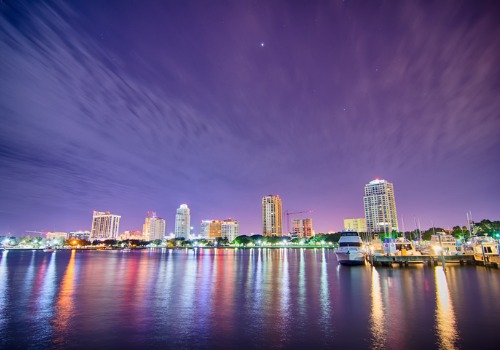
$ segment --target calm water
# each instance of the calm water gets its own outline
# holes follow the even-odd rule
[[[428,348],[454,349],[500,348],[500,270],[477,267],[449,266],[445,275],[440,267],[380,268],[339,266],[332,250],[266,249],[240,250],[209,250],[103,251],[61,251],[54,253],[23,251],[2,252],[0,263],[0,349],[19,348],[202,348],[284,348],[415,349]]]

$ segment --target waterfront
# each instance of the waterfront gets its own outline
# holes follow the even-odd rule
[[[449,349],[498,348],[496,330],[500,322],[500,270],[475,266],[449,265],[445,274],[440,266],[434,267],[414,266],[402,269],[338,266],[333,249],[218,249],[176,250],[159,249],[127,252],[117,251],[60,251],[53,253],[38,251],[3,251],[0,262],[0,348],[146,348],[308,348],[405,349],[436,348]]]

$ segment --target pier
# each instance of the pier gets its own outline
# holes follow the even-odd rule
[[[499,268],[500,264],[500,260],[499,256],[486,256],[484,260],[480,257],[476,257],[472,254],[454,255],[449,256],[429,255],[374,255],[370,254],[366,256],[366,260],[373,266],[387,266],[391,267],[395,264],[405,268],[411,264],[423,264],[429,266],[443,265],[443,260],[445,264],[476,265],[480,265]]]

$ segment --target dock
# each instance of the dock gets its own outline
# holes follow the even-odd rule
[[[439,256],[435,255],[374,255],[370,254],[366,256],[367,262],[374,266],[387,266],[392,267],[393,265],[397,265],[401,267],[406,267],[415,264],[421,264],[429,266],[433,266],[442,265],[443,259],[445,264],[475,265],[479,265],[498,268],[500,265],[500,256],[486,256],[484,260],[480,257],[476,257],[472,254],[454,255]]]

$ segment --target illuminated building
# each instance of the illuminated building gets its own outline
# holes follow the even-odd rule
[[[262,202],[262,212],[263,234],[265,236],[282,236],[282,202],[279,195],[269,195],[263,197]]]
[[[69,233],[69,238],[85,240],[90,240],[91,232],[92,231],[75,231]]]
[[[148,240],[163,240],[165,237],[166,226],[166,222],[165,219],[159,217],[155,217],[155,219],[150,221],[150,239]]]
[[[138,230],[134,231],[126,230],[119,236],[119,240],[145,240],[145,239],[141,231]]]
[[[90,239],[92,240],[96,240],[117,239],[118,235],[119,225],[121,216],[112,214],[109,212],[102,212],[94,211],[93,216],[92,227]]]
[[[200,237],[204,238],[208,238],[209,232],[209,225],[211,221],[212,220],[202,220],[200,226]]]
[[[191,228],[190,223],[190,210],[186,204],[181,204],[179,208],[178,208],[176,212],[175,227],[175,238],[183,238],[189,241],[190,237],[190,232]]]
[[[376,179],[365,185],[364,194],[364,208],[367,228],[368,232],[384,232],[389,233],[393,231],[398,231],[398,225],[395,201],[393,184],[385,180],[380,180]]]
[[[156,212],[148,212],[145,219],[145,223],[143,225],[143,229],[142,234],[145,240],[149,241],[156,240],[163,240],[165,237],[165,229],[166,223],[164,219],[157,217]]]
[[[239,225],[237,220],[229,219],[222,221],[221,228],[221,235],[223,238],[227,238],[228,242],[232,242],[239,234]]]
[[[66,239],[68,238],[68,233],[64,232],[47,232],[46,235],[46,239],[55,239],[59,238]]]
[[[367,232],[366,219],[364,218],[355,218],[351,219],[344,219],[344,230],[347,231],[363,232]]]
[[[222,232],[222,221],[220,220],[210,220],[209,224],[208,225],[208,234],[207,238],[210,239],[214,239],[220,237],[222,237],[221,230]]]
[[[298,238],[307,237],[311,237],[315,234],[314,233],[312,225],[312,218],[306,218],[302,219],[293,219],[292,224],[292,234],[293,236],[297,236]]]

